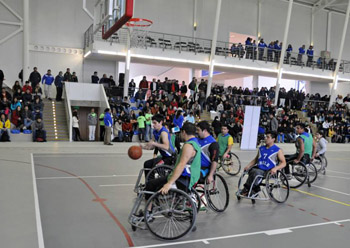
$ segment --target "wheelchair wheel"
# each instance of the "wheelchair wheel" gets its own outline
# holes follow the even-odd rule
[[[322,157],[318,156],[320,157],[315,158],[312,163],[313,163],[317,170],[317,172],[320,172],[322,170],[323,166],[323,164]]]
[[[317,170],[314,164],[312,163],[311,163],[307,165],[306,166],[308,170],[308,183],[311,184],[316,181],[318,174]]]
[[[217,174],[216,174],[212,183],[207,185],[207,181],[205,181],[204,192],[205,192],[205,196],[208,206],[215,212],[224,212],[227,207],[229,203],[229,193],[227,184],[225,180],[221,175]]]
[[[192,230],[194,226],[197,212],[195,204],[189,195],[180,190],[174,189],[170,189],[167,195],[163,195],[158,192],[151,196],[151,198],[147,201],[144,212],[146,217],[145,220],[146,225],[152,234],[161,239],[170,240],[174,240],[182,237]],[[150,204],[152,207],[152,211],[148,211]]]
[[[197,192],[193,187],[191,190],[191,197],[194,201],[194,198],[196,202],[195,203],[197,210],[197,214],[200,211],[201,207],[201,197],[199,193],[200,192]]]
[[[162,177],[166,177],[173,171],[173,167],[166,165],[160,165],[155,167],[151,170],[150,170],[146,178],[146,183],[150,180],[156,179]]]
[[[288,199],[289,195],[289,184],[286,176],[283,172],[279,171],[274,175],[270,175],[270,171],[267,175],[265,180],[266,184],[266,189],[268,194],[270,198],[271,199],[278,203],[283,203]]]
[[[221,165],[224,171],[229,175],[233,176],[237,175],[240,171],[241,167],[241,163],[239,157],[235,154],[231,152],[229,154],[229,158],[223,158],[221,162]]]
[[[304,184],[306,181],[308,177],[308,171],[306,167],[303,163],[299,162],[301,163],[295,164],[290,163],[286,165],[289,166],[290,166],[292,178],[288,179],[288,181],[290,188],[297,188]]]

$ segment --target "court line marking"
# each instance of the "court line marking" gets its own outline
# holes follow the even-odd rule
[[[95,202],[98,202],[104,209],[107,213],[114,221],[116,224],[120,229],[124,235],[125,238],[129,246],[130,247],[134,247],[134,244],[129,234],[119,220],[112,212],[104,202],[107,200],[105,199],[100,198],[98,194],[95,191],[85,180],[70,172],[57,168],[45,165],[40,164],[36,164],[36,166],[40,166],[40,167],[52,169],[73,176],[71,177],[75,177],[83,183],[92,194],[92,195],[96,198],[92,200]]]
[[[350,194],[339,191],[338,191],[331,189],[322,187],[315,185],[311,185],[314,187],[329,191],[345,195],[350,196]]]
[[[293,231],[289,229],[276,229],[278,230],[266,231],[265,234],[270,236],[275,235],[283,234],[287,233],[291,233]]]
[[[337,171],[331,170],[326,169],[327,172],[331,172],[341,174],[346,174],[350,175],[350,173]]]
[[[37,187],[35,170],[33,154],[31,152],[31,163],[32,171],[33,185],[34,199],[35,213],[37,230],[38,242],[38,246],[39,248],[43,248],[45,247],[44,242],[42,225],[41,218],[39,203]]]
[[[280,230],[289,230],[300,229],[319,226],[334,224],[336,225],[343,222],[350,222],[350,219],[345,219],[343,220],[333,221],[329,222],[325,222],[312,224],[299,226],[289,227],[278,229],[274,229],[262,231],[247,233],[232,235],[217,237],[202,239],[184,241],[169,243],[165,243],[152,245],[142,246],[134,246],[137,248],[162,247],[163,246],[173,246],[177,245],[193,243],[214,241],[217,240],[227,239],[241,237],[251,236],[260,234],[264,234],[269,235],[266,233],[277,232]]]
[[[35,178],[38,180],[56,179],[77,179],[77,177],[80,178],[108,178],[113,177],[111,178],[116,177],[135,177],[139,175],[102,175],[100,176],[82,176],[72,177],[74,176],[70,177],[45,177]]]
[[[112,187],[127,186],[135,186],[135,184],[111,184],[109,185],[99,185],[99,187]]]
[[[338,203],[338,204],[350,207],[350,204],[349,204],[339,201],[332,199],[326,197],[311,193],[307,192],[297,189],[293,189],[291,190],[295,191],[311,196],[326,200],[336,203]]]
[[[341,177],[335,176],[325,175],[326,177],[337,178],[341,179],[350,180],[350,178],[346,177]]]

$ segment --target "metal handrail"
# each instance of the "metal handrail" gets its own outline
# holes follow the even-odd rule
[[[201,38],[151,31],[147,33],[144,49],[155,46],[160,48],[164,51],[166,49],[178,50],[179,52],[186,51],[197,53],[211,54],[210,53],[212,39]],[[260,61],[276,63],[279,63],[279,57],[281,54],[282,49],[286,49],[286,46],[282,46],[281,49],[277,49],[265,47],[266,48],[260,49],[257,42],[256,45],[246,45],[245,42],[239,43],[226,42],[222,41],[217,41],[216,51],[216,55],[228,57],[234,57],[240,59],[250,59],[254,61]],[[284,60],[284,64],[288,64],[291,66],[309,67],[315,69],[334,71],[337,60],[332,58],[328,59],[319,56],[313,55],[312,60],[308,60],[308,54],[299,55],[299,53],[291,51],[286,53]],[[88,30],[92,29],[92,28],[92,24],[84,34],[84,49],[88,45],[93,42],[94,38],[103,40],[100,36],[100,29],[92,33]],[[114,39],[112,36],[106,41],[109,42],[126,43],[127,28],[121,28],[116,33]],[[340,73],[350,73],[350,61],[342,60],[340,67]]]

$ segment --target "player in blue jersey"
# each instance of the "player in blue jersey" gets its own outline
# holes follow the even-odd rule
[[[214,137],[210,135],[210,126],[208,122],[206,121],[202,121],[197,124],[197,133],[200,139],[198,139],[198,143],[200,144],[201,150],[201,174],[200,181],[204,180],[206,177],[209,184],[213,181],[213,177],[215,173],[218,161],[219,153],[219,145],[216,141]]]
[[[278,146],[274,144],[277,136],[276,132],[270,131],[266,133],[265,140],[265,146],[260,146],[258,153],[254,159],[244,168],[245,171],[249,171],[249,176],[245,184],[244,183],[244,188],[241,193],[243,195],[247,195],[252,184],[254,182],[251,195],[257,194],[260,190],[259,184],[261,183],[261,180],[254,181],[255,177],[259,175],[263,177],[268,170],[272,175],[286,166],[286,161],[282,150]]]
[[[155,150],[153,158],[144,162],[144,168],[152,169],[154,167],[163,160],[164,164],[168,165],[172,165],[173,157],[175,154],[175,149],[171,141],[171,136],[169,132],[163,125],[164,117],[159,114],[155,114],[152,118],[154,140],[152,140],[141,147],[147,150]],[[156,157],[159,150],[161,156]],[[146,177],[149,171],[150,170],[145,170]]]

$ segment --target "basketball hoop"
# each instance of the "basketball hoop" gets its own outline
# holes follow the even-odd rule
[[[131,47],[145,47],[146,45],[147,35],[153,22],[150,20],[142,18],[131,18],[125,25],[128,27],[129,31],[130,39],[130,43]]]

